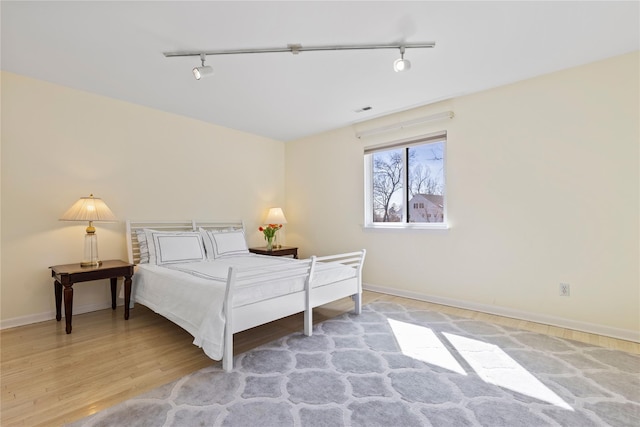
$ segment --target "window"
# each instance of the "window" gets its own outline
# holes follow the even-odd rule
[[[445,179],[445,155],[446,133],[438,133],[395,142],[365,149],[365,226],[372,227],[415,228],[446,228]]]

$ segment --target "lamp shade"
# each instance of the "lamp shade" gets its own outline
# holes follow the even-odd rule
[[[264,223],[267,224],[285,224],[288,222],[287,221],[281,208],[277,207],[273,208],[270,208]]]
[[[59,220],[68,221],[88,221],[89,225],[86,230],[84,245],[84,254],[83,259],[80,265],[83,267],[94,267],[99,266],[103,263],[98,259],[98,247],[96,230],[92,223],[95,221],[115,221],[116,217],[106,204],[99,198],[95,198],[92,193],[89,197],[83,197],[72,205],[62,216]]]
[[[62,216],[59,220],[68,221],[116,221],[117,219],[113,213],[102,199],[96,198],[91,194],[89,197],[82,197],[69,208]]]

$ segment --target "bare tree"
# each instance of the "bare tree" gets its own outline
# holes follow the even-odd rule
[[[418,164],[411,168],[409,183],[410,198],[414,197],[417,194],[428,194],[427,192],[432,184],[431,171],[429,167],[425,167],[421,164]]]
[[[409,191],[410,198],[411,198],[418,194],[442,194],[442,184],[437,176],[432,176],[432,172],[429,166],[421,163],[414,165],[410,164]],[[431,151],[432,155],[428,160],[442,160],[442,156],[432,149]],[[411,156],[414,152],[410,149],[410,159],[416,156]]]
[[[374,155],[373,186],[373,197],[374,221],[390,222],[390,217],[391,199],[396,190],[400,189],[402,185],[403,161],[402,156],[399,152],[395,151],[389,154],[386,158],[380,155]]]

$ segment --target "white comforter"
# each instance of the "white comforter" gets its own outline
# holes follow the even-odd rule
[[[168,267],[145,264],[139,265],[133,278],[132,301],[141,303],[185,329],[194,336],[193,344],[203,348],[206,355],[215,360],[221,360],[223,353],[223,340],[225,320],[223,310],[226,283],[229,267],[236,266],[251,267],[281,265],[285,267],[299,261],[288,258],[272,257],[250,254],[202,262],[174,264]],[[242,305],[297,291],[304,290],[304,279],[299,279],[252,286],[244,286],[234,290],[234,306]],[[335,281],[353,277],[356,272],[353,268],[331,264],[317,264],[311,287],[318,287]]]

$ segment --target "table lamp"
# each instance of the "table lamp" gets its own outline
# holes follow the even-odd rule
[[[287,221],[281,208],[277,207],[273,207],[275,208],[270,208],[266,218],[265,219],[265,224],[286,224]],[[278,248],[282,246],[278,242],[278,233],[276,230],[275,237],[275,247]]]
[[[83,197],[72,205],[62,216],[59,220],[66,221],[88,221],[89,225],[86,229],[84,244],[84,255],[81,264],[82,267],[95,267],[103,264],[98,258],[98,248],[96,230],[92,223],[95,221],[101,221],[106,222],[115,221],[116,217],[102,199],[96,198],[92,194],[88,197]]]

